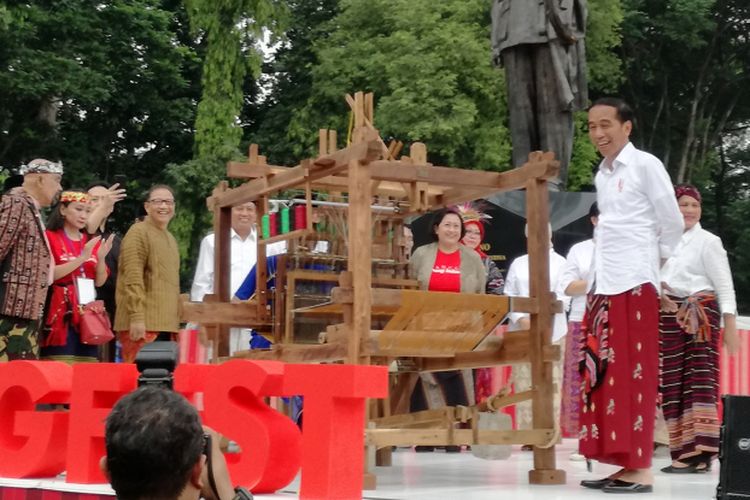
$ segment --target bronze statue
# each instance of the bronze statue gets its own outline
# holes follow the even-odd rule
[[[519,167],[527,161],[529,152],[537,150],[553,151],[561,164],[559,183],[564,190],[567,180],[567,168],[572,153],[573,133],[573,112],[585,108],[587,104],[586,63],[584,38],[587,14],[586,0],[494,0],[492,8],[492,29],[491,38],[494,64],[505,67],[514,167]]]

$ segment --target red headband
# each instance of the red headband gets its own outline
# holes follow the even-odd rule
[[[690,185],[676,185],[675,188],[675,195],[677,199],[681,198],[681,197],[686,195],[691,197],[695,199],[700,203],[702,203],[701,195],[699,191],[694,186]]]

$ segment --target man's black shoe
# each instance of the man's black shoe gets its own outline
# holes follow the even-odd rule
[[[595,480],[581,480],[580,485],[586,488],[593,489],[602,489],[609,483],[613,480],[608,477],[603,479]]]
[[[608,482],[602,489],[603,492],[608,493],[649,493],[653,492],[653,486],[649,484],[636,483],[615,479]]]

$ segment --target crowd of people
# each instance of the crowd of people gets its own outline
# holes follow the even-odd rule
[[[722,339],[729,355],[737,352],[736,302],[727,255],[719,238],[700,227],[701,195],[693,185],[672,185],[664,165],[654,156],[634,147],[629,138],[633,125],[633,112],[621,99],[607,98],[595,102],[588,112],[589,137],[603,158],[596,175],[597,201],[588,212],[595,236],[572,246],[565,259],[550,246],[550,287],[562,301],[567,314],[554,315],[551,341],[560,344],[564,359],[554,367],[556,413],[563,436],[579,438],[579,450],[570,459],[591,459],[621,467],[607,478],[581,481],[582,486],[610,493],[639,493],[653,491],[652,462],[657,411],[662,412],[668,428],[672,464],[660,470],[665,473],[699,473],[708,471],[719,450],[719,343]],[[488,266],[480,246],[487,219],[471,211],[438,210],[429,227],[434,243],[417,248],[411,259],[411,272],[423,289],[467,293],[501,293],[513,296],[529,295],[528,254],[514,259],[504,280]],[[470,371],[458,371],[422,376],[412,396],[412,410],[478,402],[487,395],[487,375],[478,369],[472,384]],[[516,392],[531,389],[529,365],[517,365],[510,376]],[[508,330],[529,330],[528,316],[512,312]],[[516,404],[516,418],[518,427],[530,426],[531,408]],[[432,447],[419,447],[417,451],[430,451]]]
[[[563,361],[555,365],[556,409],[563,435],[580,439],[580,456],[619,466],[621,470],[603,479],[582,481],[582,486],[614,493],[651,491],[654,424],[659,406],[668,426],[672,464],[662,470],[666,473],[698,473],[708,471],[718,452],[718,352],[721,339],[731,354],[737,350],[736,303],[727,256],[719,238],[701,228],[701,193],[691,185],[673,186],[661,161],[630,143],[634,114],[622,100],[607,98],[596,102],[588,111],[589,136],[603,157],[596,176],[597,201],[589,213],[595,236],[572,247],[565,258],[550,245],[550,287],[563,301],[567,312],[553,318],[552,341],[561,345]],[[107,219],[126,192],[120,186],[95,183],[87,189],[61,190],[63,164],[38,158],[21,167],[22,184],[5,192],[0,203],[0,361],[42,358],[72,363],[97,361],[98,347],[82,343],[79,330],[83,290],[95,289],[107,307],[125,362],[132,362],[141,346],[158,339],[174,340],[179,328],[179,250],[168,227],[175,213],[175,195],[168,185],[154,185],[143,199],[146,217],[133,224],[122,239],[106,230]],[[469,204],[436,212],[429,227],[432,242],[411,252],[412,230],[405,226],[402,240],[411,275],[424,290],[459,293],[483,293],[522,296],[530,294],[528,254],[513,260],[505,278],[481,246],[491,220],[478,206]],[[476,403],[491,395],[491,370],[464,370],[422,375],[412,396],[412,410]],[[252,293],[258,239],[255,204],[249,202],[232,208],[230,295],[245,299]],[[190,297],[197,302],[213,292],[214,236],[203,239]],[[231,329],[231,351],[249,349],[253,337],[250,329]],[[532,388],[528,365],[514,366],[512,379],[516,392]],[[192,443],[184,480],[200,486],[195,471],[197,443]],[[528,331],[529,317],[513,312],[508,328]],[[530,425],[530,410],[520,407],[516,413],[521,427]],[[268,246],[269,256],[286,252],[284,245]],[[39,209],[52,206],[46,227]]]

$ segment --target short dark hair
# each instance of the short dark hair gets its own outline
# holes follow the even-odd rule
[[[622,123],[629,121],[634,125],[634,114],[632,109],[623,99],[615,97],[604,97],[596,100],[589,109],[590,109],[596,106],[603,106],[614,107],[617,119]]]
[[[184,397],[170,390],[153,386],[144,386],[120,399],[106,419],[105,436],[107,467],[112,487],[120,500],[134,500],[144,498],[172,499],[178,497],[188,483],[192,469],[199,460],[203,449],[203,431],[197,411]]]
[[[598,203],[594,202],[590,207],[589,213],[588,214],[590,218],[593,217],[598,217],[600,213],[598,207]]]
[[[436,229],[446,216],[450,214],[453,214],[457,216],[461,225],[461,229],[460,240],[465,236],[465,226],[461,215],[456,209],[447,207],[439,210],[434,213],[430,225],[430,238],[434,241],[438,241],[438,237],[436,231]]]
[[[61,207],[66,207],[72,202],[63,202],[58,200],[52,208],[45,224],[46,228],[52,231],[63,229],[65,220],[61,212]],[[64,192],[78,192],[86,194],[86,192],[79,188],[65,189]]]
[[[170,186],[163,184],[157,184],[150,187],[145,196],[144,201],[148,201],[154,191],[160,189],[164,189],[168,191],[172,194],[173,198],[175,195],[174,191]]]

